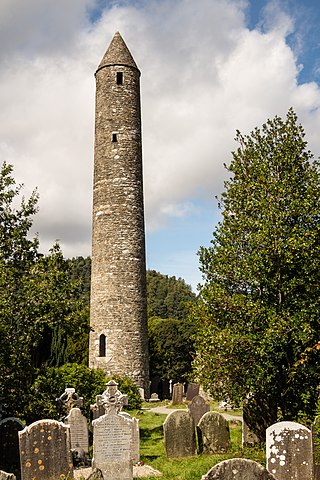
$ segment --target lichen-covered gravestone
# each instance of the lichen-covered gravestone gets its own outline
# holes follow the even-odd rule
[[[312,442],[311,430],[300,424],[295,422],[279,422],[269,427],[266,432],[266,447],[267,469],[274,475],[277,480],[311,480],[313,473]]]
[[[177,383],[173,385],[172,404],[174,405],[178,405],[182,404],[183,400],[183,384],[179,383]]]
[[[194,420],[188,412],[179,410],[170,413],[167,417],[163,425],[164,435],[164,440],[167,457],[172,458],[176,458],[192,456],[196,454],[196,441]]]
[[[71,450],[77,453],[80,459],[83,460],[87,457],[89,449],[88,432],[87,418],[82,415],[80,408],[72,408],[67,416],[64,421],[70,426],[71,446]]]
[[[213,467],[208,471],[206,475],[202,476],[202,480],[275,480],[275,477],[262,466],[256,462],[251,460],[240,458],[234,458],[219,463]]]
[[[21,421],[14,417],[8,417],[0,421],[0,468],[4,470],[11,469],[19,469],[20,465],[19,445],[18,432],[23,430],[24,426]]]
[[[200,420],[204,414],[210,411],[210,403],[205,401],[205,400],[202,396],[198,395],[196,395],[192,400],[191,404],[188,407],[189,412],[192,417],[193,417],[195,425],[197,426]]]
[[[203,415],[199,422],[197,427],[199,448],[200,452],[207,453],[212,453],[227,452],[231,447],[229,426],[227,420],[220,414],[216,412],[208,412]]]
[[[93,455],[92,466],[101,470],[105,479],[120,480],[132,480],[133,476],[132,443],[132,420],[120,414],[123,403],[127,401],[127,397],[121,394],[117,388],[116,382],[110,381],[107,385],[107,389],[101,397],[100,402],[104,407],[106,413],[92,422],[93,428]]]
[[[72,479],[73,473],[73,469],[70,438],[70,427],[60,422],[53,420],[40,420],[27,427],[19,433],[20,454],[21,464],[21,476],[22,480],[57,480],[62,475]]]

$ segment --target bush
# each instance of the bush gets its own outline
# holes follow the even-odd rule
[[[61,367],[49,367],[42,369],[30,389],[30,394],[24,411],[19,415],[29,424],[39,419],[49,418],[58,420],[64,414],[55,399],[63,393],[66,387],[71,388],[75,388],[77,394],[84,398],[83,414],[90,419],[90,405],[96,403],[96,396],[102,394],[106,387],[106,382],[112,379],[118,383],[118,388],[123,394],[127,394],[129,403],[125,410],[137,409],[141,407],[141,399],[138,388],[130,378],[116,375],[112,377],[106,378],[105,373],[101,370],[91,369],[84,365],[72,364],[67,363]]]

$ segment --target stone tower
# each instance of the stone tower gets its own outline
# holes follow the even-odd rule
[[[96,72],[96,96],[93,209],[92,262],[90,319],[91,327],[89,351],[89,367],[94,368],[101,368],[108,374],[127,375],[148,394],[149,390],[147,324],[145,245],[142,168],[141,117],[140,102],[140,71],[121,36],[117,31]]]

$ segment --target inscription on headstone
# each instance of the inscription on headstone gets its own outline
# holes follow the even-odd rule
[[[65,419],[65,423],[70,426],[71,448],[73,451],[78,452],[79,459],[85,459],[88,454],[89,447],[88,436],[88,431],[87,420],[82,414],[80,408],[71,408],[69,415]]]
[[[130,420],[118,414],[112,412],[104,415],[93,421],[93,457],[92,466],[99,469],[103,472],[104,478],[111,478],[114,480],[131,480],[133,477],[133,463],[131,457],[132,425]]]
[[[294,422],[279,422],[269,427],[266,431],[266,446],[267,468],[275,477],[278,480],[307,480],[312,479],[313,472],[312,443],[311,431],[301,424]]]
[[[58,480],[62,474],[68,478],[73,478],[73,468],[71,452],[70,433],[70,427],[60,422],[53,420],[40,420],[27,427],[19,433],[20,454],[21,466],[21,476],[22,480]]]
[[[131,417],[129,413],[125,412],[120,412],[119,415],[123,416],[123,417],[128,419],[131,421],[132,429],[131,450],[131,457],[133,461],[133,464],[139,463],[140,459],[140,438],[139,421],[136,417]]]
[[[21,421],[13,417],[8,417],[0,421],[0,469],[7,470],[8,467],[13,468],[19,468],[20,464],[19,445],[18,432],[23,430],[24,426]]]
[[[107,413],[92,422],[93,428],[93,453],[92,466],[101,470],[105,479],[120,480],[132,480],[133,476],[133,449],[132,445],[133,435],[133,425],[132,418],[127,418],[127,415],[120,415],[123,404],[127,404],[127,396],[122,394],[117,388],[117,383],[111,380],[107,385],[107,390],[103,393],[99,402],[104,408]]]

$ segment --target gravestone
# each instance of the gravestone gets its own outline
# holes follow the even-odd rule
[[[188,401],[192,401],[192,400],[195,396],[199,394],[199,390],[200,388],[199,384],[193,382],[189,382],[187,387],[186,400]]]
[[[72,408],[76,407],[80,407],[83,406],[83,397],[80,397],[76,392],[74,388],[66,388],[64,392],[60,397],[55,399],[55,400],[60,406],[64,406],[66,410],[67,414],[69,414]]]
[[[311,429],[312,433],[312,440],[313,454],[314,476],[314,480],[320,480],[320,417],[318,416],[317,415]]]
[[[93,419],[94,420],[98,418],[106,413],[106,408],[109,408],[108,404],[114,404],[116,407],[116,412],[119,413],[122,409],[124,405],[128,405],[128,396],[120,392],[117,388],[118,384],[112,380],[106,384],[106,390],[100,395],[96,395],[96,404],[90,405],[90,409],[92,413]]]
[[[231,447],[229,427],[227,420],[220,414],[216,412],[208,412],[203,415],[199,422],[197,427],[199,448],[200,452],[207,453],[216,453],[227,452]]]
[[[0,480],[16,480],[16,476],[14,474],[5,472],[5,471],[0,470]]]
[[[19,432],[20,455],[21,465],[21,480],[58,480],[62,474],[69,478],[73,478],[73,469],[70,438],[70,428],[69,426],[55,420],[39,420]]]
[[[150,397],[149,402],[158,402],[160,401],[159,397],[157,393],[152,393]]]
[[[255,433],[251,430],[248,424],[250,416],[250,406],[248,406],[248,399],[243,400],[243,413],[242,418],[243,416],[242,429],[242,446],[243,448],[247,446],[252,446],[256,444],[260,444],[259,439]]]
[[[251,460],[240,458],[234,458],[232,459],[226,460],[219,463],[213,467],[203,476],[202,476],[201,480],[275,480],[275,477],[262,466],[256,462]]]
[[[192,456],[196,454],[196,443],[195,426],[193,418],[187,411],[177,410],[170,413],[167,417],[163,425],[164,435],[164,440],[167,458],[176,458]]]
[[[15,468],[20,468],[19,440],[18,435],[19,431],[23,430],[24,426],[21,421],[16,418],[12,417],[8,417],[0,421],[0,468],[5,470]]]
[[[85,461],[88,455],[89,449],[88,434],[88,430],[87,419],[82,414],[80,408],[72,408],[69,413],[69,414],[65,419],[65,423],[70,426],[71,450],[77,452],[78,456],[81,461]]]
[[[266,446],[267,468],[274,475],[277,480],[307,480],[312,479],[313,472],[312,443],[311,431],[301,424],[294,422],[284,422],[275,423],[266,430]]]
[[[100,401],[104,408],[106,413],[92,422],[93,428],[93,452],[92,467],[101,470],[105,479],[120,480],[132,480],[133,476],[132,443],[133,432],[132,419],[120,414],[121,409],[124,403],[127,402],[127,397],[123,395],[118,391],[116,382],[110,381],[107,385],[107,389],[102,395]]]
[[[206,402],[204,398],[199,395],[196,395],[192,400],[191,404],[188,407],[189,412],[191,416],[192,416],[194,420],[195,426],[197,426],[200,420],[204,414],[210,411],[210,403]]]
[[[183,384],[179,383],[177,383],[173,385],[172,404],[173,405],[178,405],[182,404],[183,400]]]
[[[136,418],[131,416],[129,413],[125,412],[119,412],[119,416],[120,415],[131,420],[132,424],[132,429],[131,450],[131,457],[133,461],[133,464],[139,463],[140,459],[140,439],[139,420]]]
[[[114,480],[131,480],[133,477],[133,462],[131,457],[132,427],[132,421],[114,412],[110,412],[93,421],[93,455],[92,466],[101,470],[103,474],[104,478],[111,478]]]

